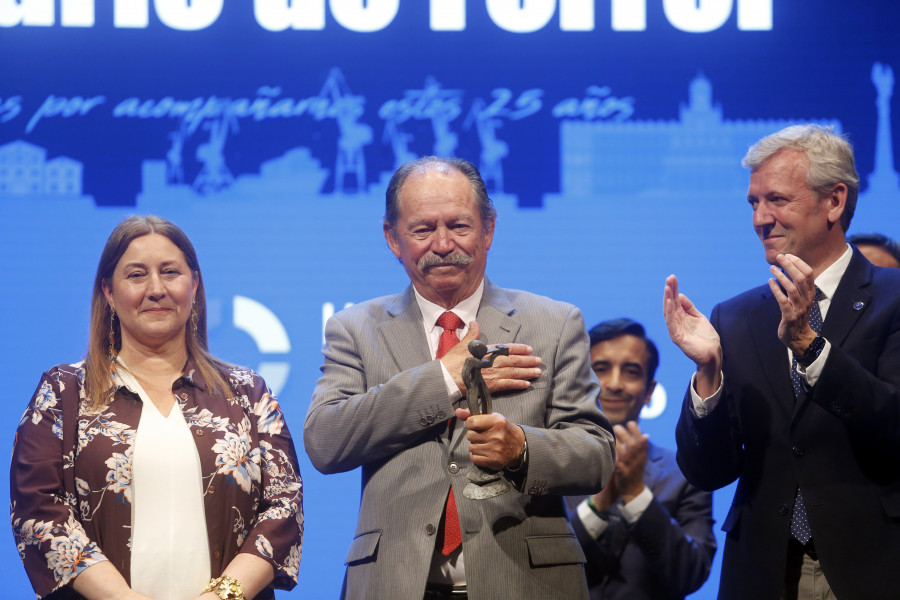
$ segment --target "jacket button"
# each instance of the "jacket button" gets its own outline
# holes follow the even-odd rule
[[[432,424],[435,420],[435,416],[431,415],[430,414],[427,418],[427,420],[428,424]]]
[[[788,506],[785,504],[781,504],[779,507],[778,511],[781,516],[787,516],[790,511],[789,510]]]
[[[221,553],[219,550],[215,550],[213,553],[213,557],[217,559],[221,557]]]
[[[455,474],[459,471],[459,467],[457,463],[453,462],[452,462],[448,464],[448,469],[450,473]]]
[[[429,536],[433,536],[436,532],[436,528],[433,524],[429,523],[430,524],[427,524],[425,528],[425,533]]]
[[[794,445],[792,448],[792,452],[794,456],[798,457],[802,457],[804,454],[804,450],[798,446]]]
[[[429,424],[429,423],[426,417],[424,417],[424,416],[420,418],[420,424],[423,426],[428,426]]]
[[[215,490],[216,491],[214,486],[209,486],[207,491],[208,491],[209,494],[215,494]]]
[[[444,411],[443,410],[439,410],[436,414],[436,418],[439,420],[441,420],[445,419],[446,415]]]
[[[196,435],[198,436],[202,436],[204,433],[203,429],[197,429],[196,431]]]

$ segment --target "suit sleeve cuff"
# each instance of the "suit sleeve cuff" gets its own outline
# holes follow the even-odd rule
[[[653,495],[649,488],[645,486],[643,490],[631,501],[620,507],[620,511],[624,520],[628,525],[635,523],[649,506],[653,499]]]
[[[813,387],[821,375],[823,369],[829,353],[831,346],[830,342],[826,339],[825,344],[819,355],[805,370],[801,367],[799,370],[804,376],[809,387]]]
[[[462,394],[452,376],[442,362],[438,361],[441,367],[446,388],[449,396],[452,403],[455,403],[462,398]]]
[[[603,518],[593,511],[588,505],[587,500],[584,500],[578,505],[576,510],[578,517],[588,534],[595,540],[599,538],[604,532],[608,526],[608,521]]]
[[[724,383],[724,373],[720,377],[720,385],[713,395],[707,398],[700,398],[695,389],[695,385],[696,371],[692,376],[689,387],[692,401],[692,406],[695,417],[702,418],[708,415],[716,406],[721,396]]]

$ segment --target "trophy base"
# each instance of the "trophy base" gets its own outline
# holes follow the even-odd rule
[[[479,500],[492,498],[503,494],[512,489],[512,484],[498,472],[486,471],[476,466],[468,470],[467,479],[471,482],[466,485],[463,491],[464,498]]]

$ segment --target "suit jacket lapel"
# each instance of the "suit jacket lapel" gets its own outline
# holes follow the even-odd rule
[[[385,319],[379,326],[379,331],[385,346],[391,354],[400,372],[423,364],[432,358],[429,354],[428,346],[424,332],[421,313],[415,300],[411,284],[404,292],[397,296],[393,303],[388,308],[389,318]]]
[[[777,302],[769,289],[764,289],[760,303],[749,311],[749,327],[753,341],[753,345],[769,386],[771,397],[775,399],[774,403],[789,419],[794,412],[796,402],[794,397],[786,348],[777,337],[777,331],[781,318],[781,312]]]
[[[833,345],[840,346],[859,319],[867,311],[872,295],[864,289],[871,283],[873,268],[855,247],[851,260],[838,286],[829,306],[821,333]]]
[[[393,357],[399,372],[420,366],[433,359],[430,353],[423,326],[423,317],[416,301],[412,285],[402,292],[387,308],[388,316],[379,326],[379,333],[385,346]],[[466,431],[464,426],[459,425],[453,428],[452,437],[445,446],[445,452],[449,452],[461,442]],[[434,433],[439,441],[447,442],[446,428]]]
[[[871,294],[861,289],[871,281],[871,264],[854,248],[853,255],[832,299],[820,333],[833,345],[840,346],[846,338],[852,328],[865,311],[871,299]],[[811,393],[806,393],[801,402],[797,403],[794,415],[795,422],[802,411],[811,400]]]
[[[481,332],[481,338],[486,344],[514,342],[522,324],[514,317],[515,307],[510,301],[508,293],[485,278],[485,286],[484,291],[477,315],[477,319]]]
[[[481,340],[487,344],[511,342],[515,340],[521,324],[511,316],[515,310],[507,292],[493,284],[485,276],[485,287],[477,314]],[[451,451],[462,442],[465,432],[465,426],[456,426],[454,430],[450,447]]]

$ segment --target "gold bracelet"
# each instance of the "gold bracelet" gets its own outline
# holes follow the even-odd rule
[[[213,578],[205,588],[203,593],[210,592],[214,592],[223,600],[246,600],[244,593],[242,584],[234,577],[227,575],[223,575],[217,578]]]

